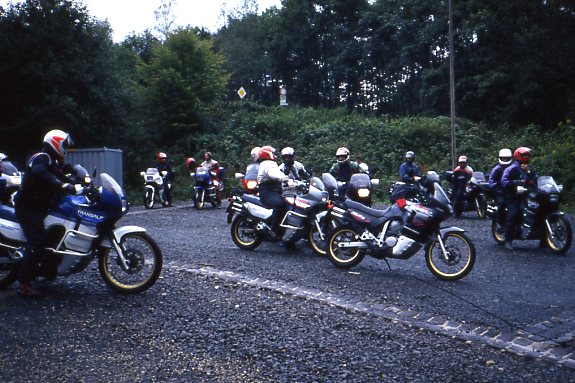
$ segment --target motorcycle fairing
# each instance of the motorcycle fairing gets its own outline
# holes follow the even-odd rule
[[[112,234],[116,242],[120,243],[123,237],[128,234],[135,233],[147,233],[145,228],[133,225],[128,225],[130,226],[125,226],[115,229]],[[111,244],[110,238],[104,238],[101,243],[101,246],[109,248],[113,247],[112,242]]]

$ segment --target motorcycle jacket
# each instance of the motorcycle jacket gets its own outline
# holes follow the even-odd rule
[[[508,164],[497,164],[491,171],[489,177],[489,184],[492,190],[498,194],[502,194],[504,190],[502,184],[501,184],[503,173],[510,165]]]
[[[294,180],[308,180],[311,176],[306,170],[303,164],[298,161],[294,161],[293,164],[289,165],[283,163],[279,165],[279,169],[286,175],[290,178]]]
[[[505,169],[502,176],[501,184],[508,196],[513,197],[517,195],[516,186],[524,186],[533,183],[537,180],[537,175],[531,167],[525,165],[525,170],[519,161],[514,161],[512,165]]]
[[[342,163],[338,162],[332,165],[330,172],[336,179],[338,181],[347,183],[350,179],[353,174],[360,173],[365,173],[363,169],[359,165],[359,164],[353,161],[349,161]]]
[[[420,171],[418,167],[415,163],[411,162],[404,162],[404,163],[400,165],[399,173],[400,175],[400,180],[406,183],[413,183],[414,181],[413,177],[417,176],[419,177],[421,176]]]
[[[69,182],[64,175],[61,165],[46,152],[40,152],[32,156],[28,164],[23,179],[21,189],[16,196],[17,206],[20,206],[47,211],[58,196],[63,184]]]
[[[281,186],[281,182],[287,180],[289,177],[284,174],[280,169],[276,162],[271,160],[264,160],[259,166],[257,179],[259,184],[268,183],[276,183]]]

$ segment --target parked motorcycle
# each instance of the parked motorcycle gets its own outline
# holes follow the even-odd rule
[[[149,168],[144,172],[139,173],[144,179],[145,182],[143,199],[145,208],[150,209],[155,205],[156,198],[160,201],[161,205],[165,207],[169,206],[170,202],[167,197],[167,192],[171,191],[172,185],[170,182],[165,182],[164,178],[167,174],[167,170],[160,173],[157,168]]]
[[[477,171],[478,172],[473,172],[471,177],[465,188],[464,192],[460,214],[467,211],[475,211],[480,219],[487,218],[488,203],[488,199],[493,199],[494,197],[488,181],[487,181],[483,172]],[[455,200],[455,195],[449,186],[447,189],[447,193],[453,204]],[[449,178],[454,173],[451,171],[445,172]],[[457,207],[454,207],[457,217]]]
[[[44,222],[49,238],[49,244],[46,250],[48,256],[58,258],[58,275],[69,275],[84,271],[93,260],[97,260],[100,274],[107,285],[114,290],[121,293],[139,293],[151,287],[156,281],[161,273],[163,258],[159,247],[143,228],[136,226],[115,226],[120,218],[125,215],[128,209],[128,203],[124,192],[118,183],[106,173],[100,174],[101,187],[98,189],[92,184],[86,187],[76,185],[77,195],[66,195],[61,197],[58,204],[52,208]],[[25,237],[12,207],[0,205],[0,288],[6,288],[16,280],[26,244]]]
[[[321,244],[316,243],[318,227],[316,225],[320,219],[316,217],[328,208],[328,193],[324,188],[322,181],[315,176],[309,181],[293,181],[296,186],[288,188],[284,187],[283,197],[287,207],[286,211],[280,222],[279,229],[275,233],[271,227],[271,221],[273,210],[264,207],[258,196],[240,193],[233,196],[227,209],[228,221],[231,225],[231,234],[233,242],[242,250],[252,250],[256,248],[264,241],[276,241],[280,239],[286,244],[294,244],[301,239],[307,239],[311,248],[316,252],[321,248]]]
[[[244,193],[249,194],[257,194],[259,191],[259,187],[258,183],[257,178],[259,167],[259,163],[252,163],[247,166],[245,174],[241,173],[235,173],[235,178],[241,180],[244,189]]]
[[[521,222],[516,229],[514,239],[521,240],[538,240],[542,243],[546,244],[554,253],[563,254],[570,248],[572,241],[572,228],[570,222],[559,209],[560,197],[563,187],[557,184],[552,176],[540,176],[537,180],[537,185],[530,190],[524,187],[518,186],[518,192],[522,194],[528,193],[526,203],[522,211],[522,217]],[[493,207],[490,213],[492,220],[492,234],[496,242],[502,246],[505,242],[503,227],[499,228],[496,221],[497,213],[497,207]]]
[[[350,268],[360,263],[367,254],[379,259],[409,259],[424,247],[427,267],[437,277],[444,280],[453,281],[465,277],[473,268],[476,256],[475,247],[462,229],[455,227],[443,228],[439,225],[453,214],[453,209],[446,194],[437,181],[427,188],[434,193],[423,204],[400,199],[386,210],[378,210],[351,203],[341,218],[346,222],[335,229],[328,239],[328,257],[333,264],[340,268]]]
[[[20,189],[22,180],[22,174],[11,161],[0,161],[0,181],[4,186],[0,196],[0,203],[5,205],[14,206],[14,198],[16,194]]]
[[[205,203],[209,202],[213,207],[217,207],[221,205],[221,200],[218,200],[216,186],[212,172],[204,167],[198,167],[194,173],[191,173],[192,178],[195,180],[195,184],[192,199],[193,197],[194,207],[198,209],[202,209],[205,207]]]

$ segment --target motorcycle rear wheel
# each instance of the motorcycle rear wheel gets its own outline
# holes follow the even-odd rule
[[[19,272],[19,264],[0,264],[0,290],[8,287],[13,284],[16,280],[18,276]]]
[[[233,220],[231,226],[231,234],[234,244],[239,248],[243,250],[253,250],[259,246],[262,242],[262,238],[258,234],[255,227],[256,223],[249,217],[242,215],[238,215]]]
[[[349,226],[342,226],[335,229],[330,236],[328,240],[328,249],[327,254],[328,258],[332,264],[339,268],[345,268],[343,269],[351,268],[359,264],[365,256],[363,249],[357,248],[342,248],[338,246],[341,243],[351,242],[359,240],[359,236],[353,228]]]
[[[149,189],[147,187],[144,193],[144,204],[146,209],[150,209],[153,208],[154,204],[154,193]]]
[[[104,248],[98,259],[98,266],[101,277],[110,288],[120,293],[139,293],[151,287],[156,281],[161,273],[163,262],[163,257],[160,248],[151,237],[144,233],[131,233],[125,235],[119,244],[123,251],[127,262],[127,269],[124,268],[116,251],[112,248]]]
[[[552,232],[546,229],[545,232],[545,241],[550,249],[557,254],[563,254],[570,248],[572,240],[572,230],[570,222],[564,216],[554,216],[547,219]]]
[[[473,269],[476,257],[475,247],[471,241],[465,234],[457,232],[453,232],[445,235],[443,240],[448,259],[444,258],[439,242],[436,238],[425,247],[425,255],[427,267],[434,275],[440,279],[448,281],[455,281],[464,277]]]

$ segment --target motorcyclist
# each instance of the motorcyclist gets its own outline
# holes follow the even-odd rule
[[[333,164],[329,172],[335,177],[337,181],[348,183],[352,175],[358,173],[365,173],[358,163],[354,161],[350,161],[350,151],[345,147],[339,147],[336,152],[336,156],[337,162]]]
[[[223,178],[223,173],[222,169],[223,169],[220,165],[218,161],[214,160],[211,152],[208,151],[204,153],[204,162],[202,162],[201,166],[209,170],[212,176],[212,178],[218,181],[217,183],[216,196],[218,208],[221,207],[221,193],[223,185],[220,179]]]
[[[282,196],[282,183],[291,180],[288,176],[282,172],[276,162],[276,158],[275,149],[270,146],[262,146],[258,154],[260,164],[258,172],[259,193],[261,202],[268,208],[273,209],[272,224],[272,231],[276,234],[280,219],[285,208]]]
[[[282,149],[281,154],[282,163],[279,165],[279,169],[290,178],[294,180],[308,180],[311,176],[306,170],[304,166],[301,162],[295,160],[295,150],[291,147],[286,147]]]
[[[186,168],[188,169],[189,173],[194,173],[196,169],[197,165],[195,158],[191,157],[190,157],[186,159]]]
[[[172,206],[172,186],[168,187],[168,184],[172,185],[175,178],[175,174],[169,162],[167,154],[163,152],[159,152],[157,155],[157,160],[156,167],[160,173],[163,177],[164,181],[164,192],[165,198],[167,202],[170,207]],[[166,171],[168,173],[164,176],[162,171]]]
[[[453,171],[451,183],[454,197],[454,213],[455,217],[459,217],[462,213],[464,208],[464,196],[467,185],[472,176],[473,170],[470,166],[467,165],[467,158],[464,154],[458,157],[458,165]]]
[[[407,183],[413,183],[418,181],[421,176],[419,168],[414,161],[415,157],[415,153],[412,151],[407,151],[405,155],[405,162],[401,164],[399,169],[400,181]]]
[[[27,241],[27,245],[20,268],[18,279],[20,284],[18,292],[22,297],[37,298],[43,295],[32,284],[36,277],[43,276],[49,280],[56,279],[59,260],[57,256],[47,253],[45,248],[48,243],[48,236],[43,223],[48,214],[49,209],[56,201],[61,192],[75,193],[75,187],[65,178],[63,170],[63,162],[68,146],[72,144],[71,135],[61,130],[55,129],[47,132],[43,139],[43,149],[32,156],[28,163],[24,176],[21,189],[17,194],[15,212]]]
[[[250,158],[252,163],[256,163],[258,162],[259,152],[261,148],[259,147],[255,147],[251,150],[250,154]]]
[[[527,147],[519,147],[514,151],[513,156],[514,159],[513,164],[506,168],[502,175],[501,184],[505,191],[507,202],[507,213],[505,229],[505,247],[509,250],[513,250],[513,246],[512,242],[517,225],[520,223],[522,211],[525,200],[522,195],[517,192],[517,186],[530,186],[535,184],[537,179],[537,174],[529,165],[532,155],[531,149]]]
[[[507,206],[505,192],[501,182],[504,170],[511,165],[513,158],[511,150],[506,148],[500,150],[498,155],[499,159],[499,163],[491,170],[489,177],[489,185],[495,196],[495,203],[497,207],[496,225],[499,232],[502,232],[505,225],[505,210]]]

